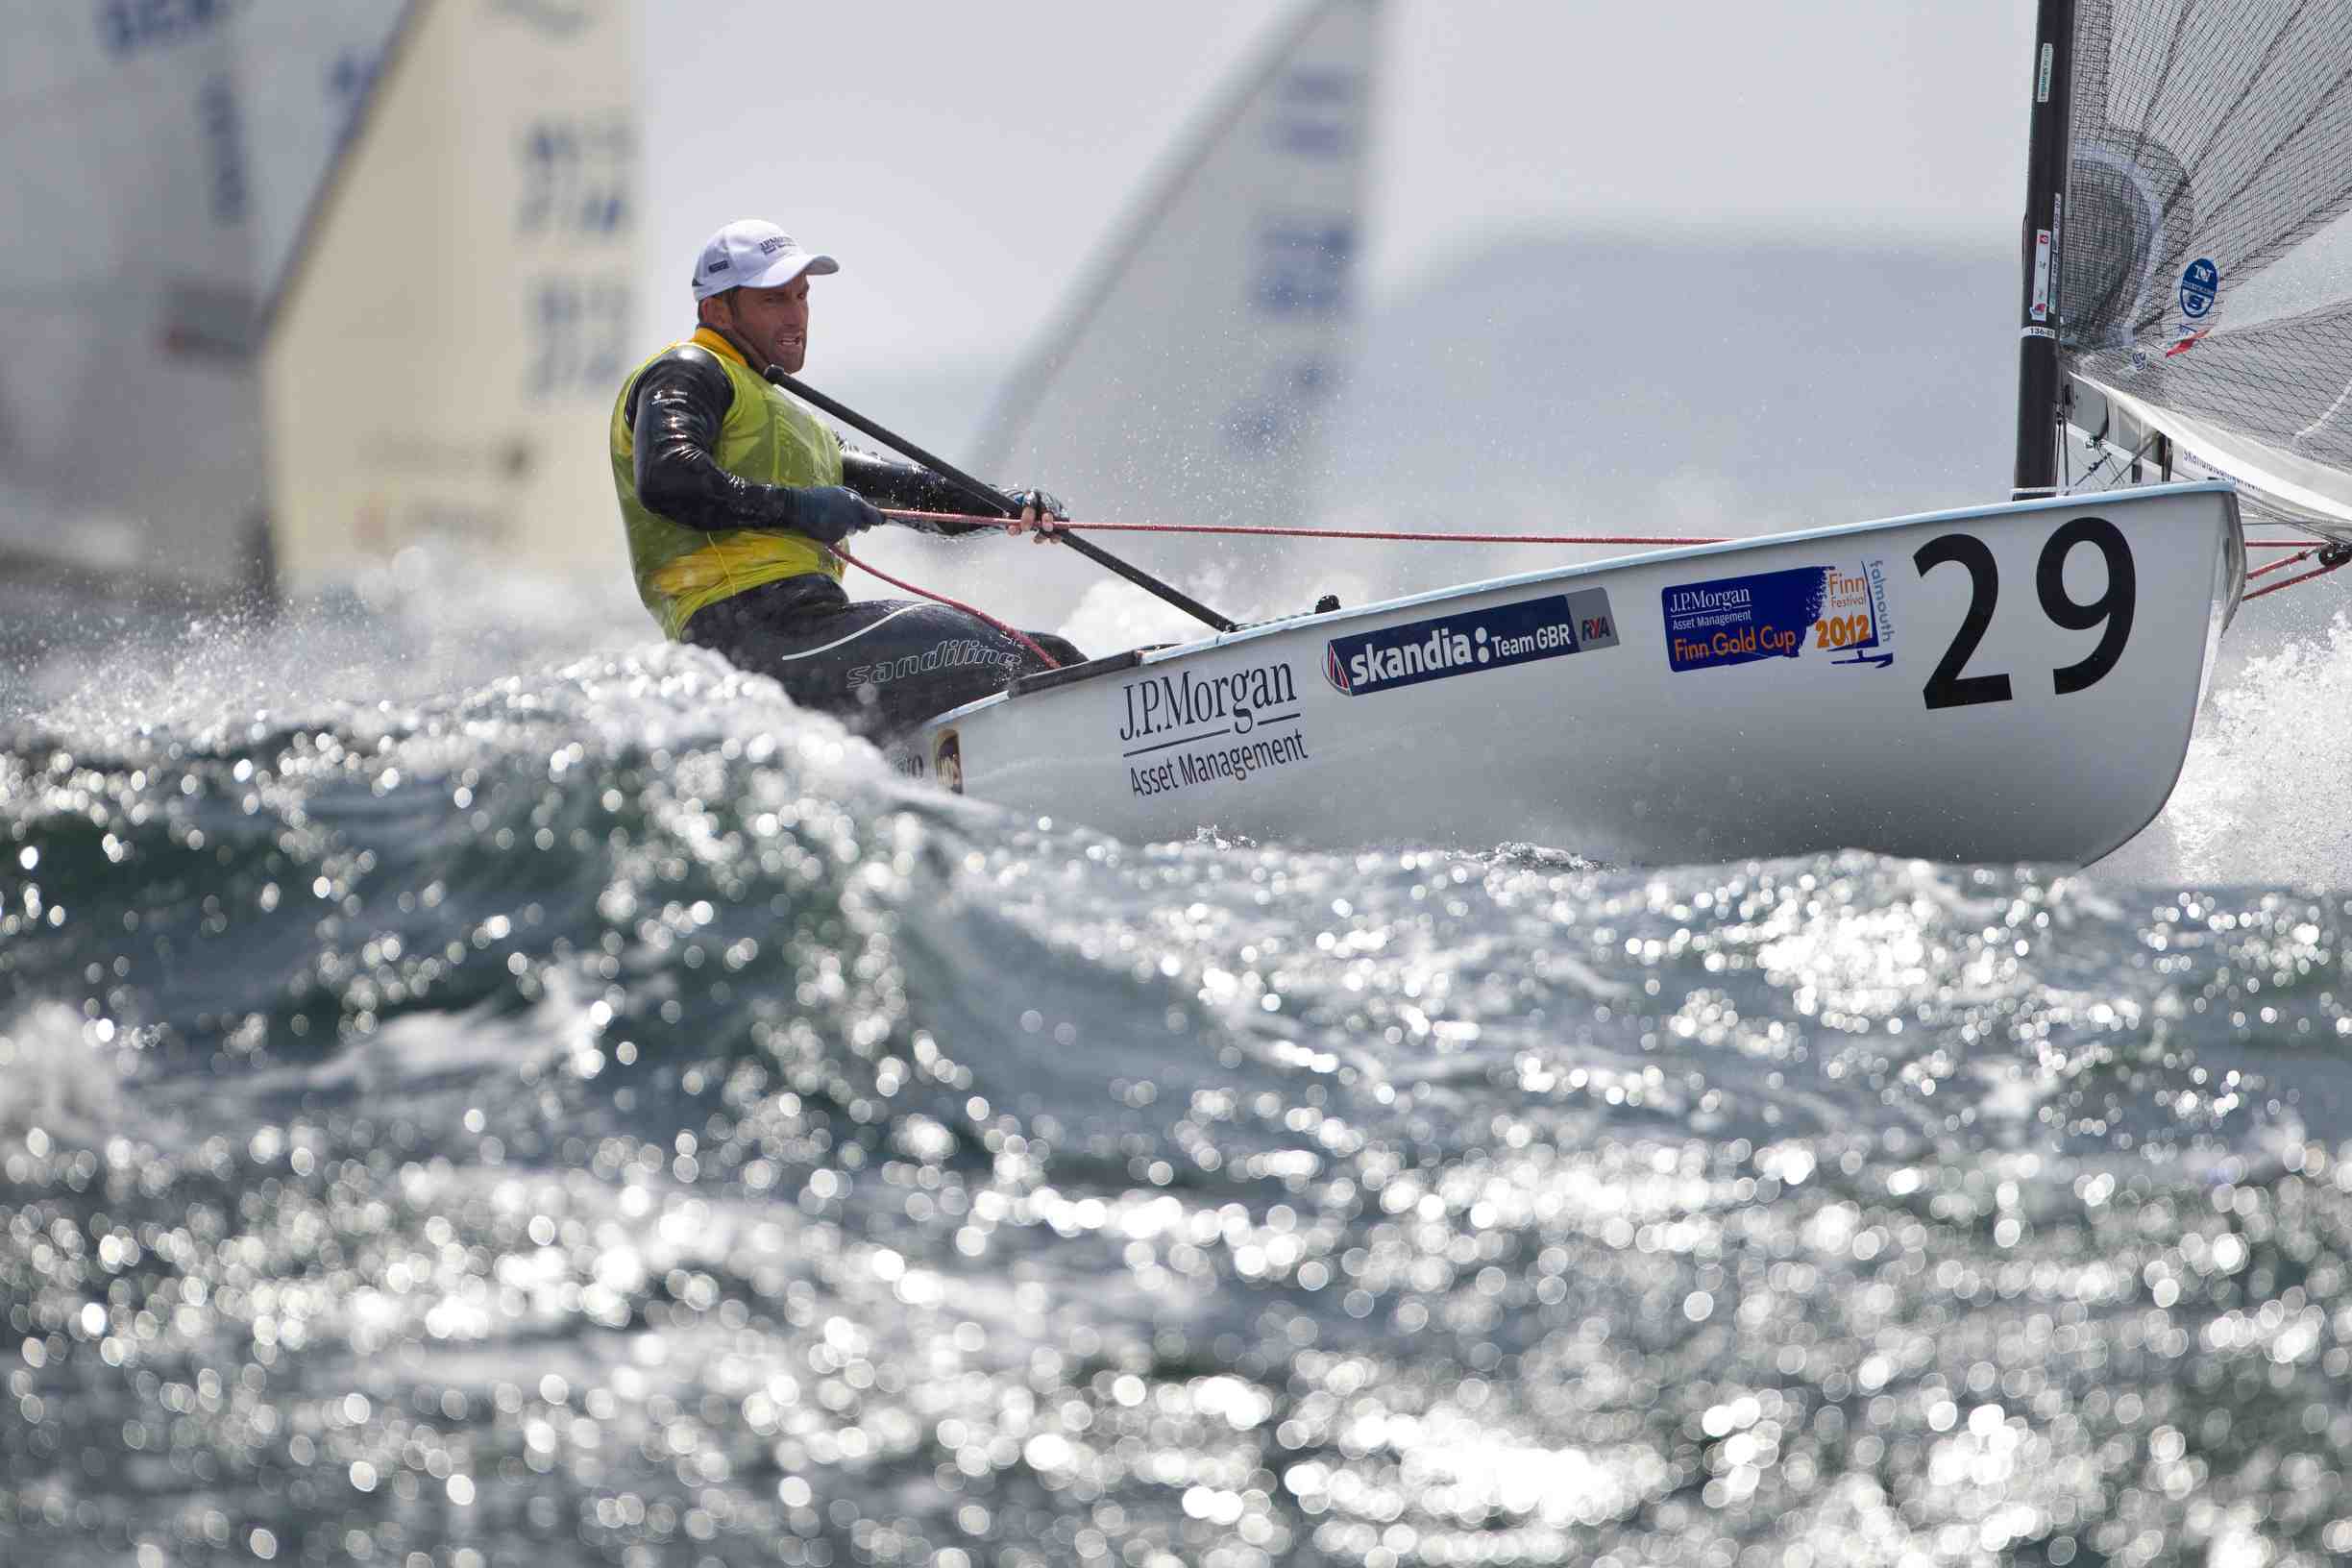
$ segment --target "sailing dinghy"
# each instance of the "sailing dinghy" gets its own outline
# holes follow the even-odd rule
[[[1308,845],[1548,844],[1618,862],[1773,855],[1844,846],[1952,860],[2093,862],[2131,838],[2160,812],[2179,772],[2218,642],[2246,590],[2242,509],[2308,532],[2331,570],[2352,539],[2352,37],[2324,8],[2277,0],[2043,0],[2031,79],[2032,131],[2021,291],[2020,437],[2013,500],[1975,508],[1684,549],[1480,582],[1347,611],[1304,616],[1037,675],[935,721],[904,746],[901,765],[970,796],[1139,839],[1185,838],[1203,828]]]
[[[2244,573],[2235,495],[2225,482],[2104,496],[2095,506],[2061,498],[1778,536],[1482,582],[1353,611],[1312,616],[1046,674],[935,721],[907,761],[965,793],[1139,839],[1186,837],[1201,826],[1302,845],[1545,843],[1619,863],[1773,854],[1845,845],[1950,860],[2095,860],[2155,817],[2179,772],[2211,655]]]

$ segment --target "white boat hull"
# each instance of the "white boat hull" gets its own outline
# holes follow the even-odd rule
[[[1621,864],[1767,856],[1850,846],[1945,860],[2091,862],[2131,838],[2161,810],[2180,771],[2215,643],[2242,584],[2243,553],[2234,493],[2210,483],[2013,504],[1645,554],[1271,625],[1147,654],[1134,667],[991,698],[942,717],[908,743],[901,765],[973,796],[1136,840],[1186,838],[1202,829],[1310,846],[1544,845]]]

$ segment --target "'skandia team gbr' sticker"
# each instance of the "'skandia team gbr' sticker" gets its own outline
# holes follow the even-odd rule
[[[1482,608],[1330,640],[1327,646],[1326,675],[1333,688],[1348,696],[1363,696],[1409,685],[1617,646],[1618,638],[1605,589],[1594,588]]]

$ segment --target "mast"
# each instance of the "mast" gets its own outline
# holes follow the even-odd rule
[[[2074,0],[2039,0],[2033,76],[2025,208],[2022,225],[2018,418],[2013,498],[2056,494],[2058,458],[2060,282],[2069,150]]]

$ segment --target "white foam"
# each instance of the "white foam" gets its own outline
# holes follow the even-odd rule
[[[2253,657],[2211,696],[2168,809],[2149,832],[2100,866],[2102,875],[2155,882],[2224,883],[2264,882],[2335,888],[2352,883],[2352,624],[2340,611],[2319,638],[2290,641],[2276,652]]]
[[[110,1139],[151,1132],[154,1118],[123,1092],[118,1067],[120,1058],[93,1033],[100,1028],[61,1002],[40,1002],[0,1024],[0,1142],[21,1142],[37,1128],[51,1140],[77,1147],[100,1147]]]

